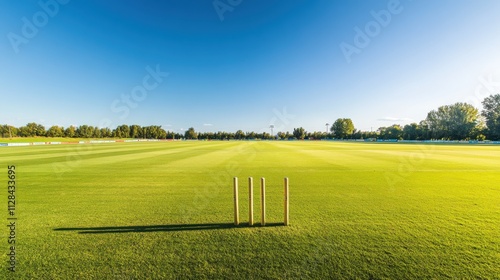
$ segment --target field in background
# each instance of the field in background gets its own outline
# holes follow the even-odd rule
[[[107,140],[117,140],[117,138],[98,138],[94,139],[90,138],[79,138],[57,137],[14,137],[12,138],[0,138],[0,143],[23,143],[44,142],[74,142],[85,141],[96,140],[100,141]]]
[[[163,142],[54,146],[0,147],[0,158],[5,186],[7,179],[7,165],[15,164],[18,172],[17,208],[18,216],[17,279],[52,279],[221,278],[233,279],[262,278],[374,278],[496,278],[500,272],[500,148],[493,146],[304,142]],[[253,176],[255,181],[255,227],[233,227],[232,179],[235,175],[240,178],[240,218],[243,224],[248,221],[246,177]],[[267,227],[258,227],[260,211],[258,180],[265,176],[267,184]],[[290,177],[290,226],[283,227],[283,177]],[[0,231],[3,241],[0,250],[8,253],[7,227]],[[7,258],[3,253],[2,275],[12,277],[5,270]],[[0,198],[1,207],[7,208],[7,191]]]

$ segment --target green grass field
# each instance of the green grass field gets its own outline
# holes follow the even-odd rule
[[[56,137],[55,137],[15,137],[11,138],[0,138],[0,143],[20,143],[41,142],[77,142],[81,141],[100,140],[118,140],[115,138],[101,138],[97,139],[81,138]]]
[[[17,171],[17,272],[7,273],[8,227],[0,229],[3,279],[164,279],[176,278],[249,279],[299,279],[358,278],[362,279],[469,278],[499,279],[500,273],[500,146],[390,144],[321,142],[236,142],[179,142],[13,147],[0,147],[3,184],[7,186],[7,166],[15,163]],[[233,204],[232,179],[235,175],[240,178],[240,215],[243,226],[233,227]],[[259,177],[266,177],[268,226],[260,228]],[[246,183],[249,176],[255,177],[255,227],[248,227],[248,189]],[[283,177],[290,177],[290,226],[283,226]],[[3,220],[7,223],[7,187],[1,201]]]

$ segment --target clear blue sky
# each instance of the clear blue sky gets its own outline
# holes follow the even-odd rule
[[[302,126],[308,131],[324,131],[326,123],[341,117],[351,118],[358,129],[368,130],[397,123],[403,124],[424,119],[429,111],[443,105],[471,100],[482,85],[480,76],[490,81],[489,91],[500,90],[500,1],[443,0],[439,1],[382,0],[368,1],[299,0],[295,1],[245,0],[227,11],[217,13],[212,0],[204,1],[185,0],[147,1],[48,0],[32,1],[0,0],[0,93],[1,99],[0,122],[20,126],[32,121],[46,125],[108,125],[113,128],[120,124],[161,125],[168,130],[178,131],[192,126],[199,131],[252,131],[267,131],[270,124],[283,131]],[[342,43],[358,48],[347,59],[342,49]],[[161,71],[159,79],[150,79],[147,67]],[[357,29],[371,32],[368,42],[361,40]],[[378,24],[372,11],[380,15]],[[44,9],[39,3],[48,3]]]

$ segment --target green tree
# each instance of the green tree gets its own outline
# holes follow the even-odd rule
[[[98,139],[98,138],[102,138],[101,130],[97,127],[94,127],[94,129],[92,137]]]
[[[298,127],[300,128],[294,128],[293,132],[293,136],[298,139],[303,140],[305,138],[306,132],[304,128],[302,127]]]
[[[130,127],[127,125],[124,124],[119,126],[114,130],[113,136],[119,138],[129,138],[130,136]]]
[[[330,129],[330,130],[333,134],[335,138],[344,139],[351,136],[353,133],[355,129],[354,125],[351,119],[349,118],[338,118],[332,125]]]
[[[152,126],[145,127],[146,134],[146,138],[151,139],[165,139],[167,136],[167,132],[159,126],[157,125],[150,125]]]
[[[36,128],[36,136],[41,136],[39,137],[46,136],[46,130],[44,126],[40,124],[38,124]]]
[[[18,136],[18,130],[16,127],[5,124],[5,125],[0,126],[0,137],[7,138],[15,137]]]
[[[417,140],[429,140],[433,137],[431,137],[431,132],[428,125],[425,120],[423,120],[419,122],[417,129],[418,137],[417,135]]]
[[[46,136],[49,137],[63,137],[64,135],[64,128],[60,127],[56,125],[51,127],[47,130]]]
[[[76,134],[76,127],[72,125],[70,126],[64,130],[64,136],[70,138],[77,137]]]
[[[140,138],[139,136],[141,132],[141,126],[137,125],[131,125],[129,128],[130,137],[133,138]]]
[[[482,103],[483,107],[482,115],[485,119],[487,129],[486,132],[488,139],[493,140],[500,140],[500,94],[496,94],[485,98]]]
[[[314,131],[316,132],[308,133],[307,138],[313,140],[318,140],[324,138],[325,138],[325,132],[324,132]]]
[[[85,125],[81,125],[76,129],[76,133],[77,137],[86,138],[92,138],[94,134],[94,127],[92,126]]]
[[[437,109],[429,112],[425,121],[431,132],[431,136],[435,139],[462,140],[471,138],[476,127],[480,122],[480,118],[478,110],[470,104],[464,103],[454,103],[456,104],[442,106]]]
[[[240,140],[245,138],[245,135],[243,131],[242,130],[238,130],[237,132],[236,130],[235,137],[236,139]]]
[[[185,133],[185,135],[184,135],[186,139],[197,139],[198,137],[197,133],[196,133],[194,128],[192,127],[190,127]]]
[[[412,124],[405,125],[403,129],[403,133],[402,135],[403,139],[408,140],[417,140],[419,137],[419,125],[416,123],[410,123]]]
[[[42,125],[32,122],[33,123],[28,123],[26,126],[20,127],[21,136],[26,137],[45,136],[46,130],[45,132],[45,127]]]
[[[255,139],[256,137],[256,136],[255,132],[251,131],[253,132],[247,132],[245,133],[246,137],[246,139]]]
[[[280,139],[282,140],[286,139],[286,133],[282,132],[278,132],[277,135],[279,140]]]
[[[471,131],[470,139],[472,139],[482,141],[486,140],[487,129],[484,122],[482,121],[480,121],[476,127]]]
[[[100,130],[100,134],[102,138],[107,138],[112,137],[112,130],[111,132],[110,128],[105,127],[107,128],[101,128]]]
[[[396,139],[401,140],[403,135],[403,128],[398,124],[394,124],[391,126],[387,127],[383,127],[379,128],[379,130],[380,138],[385,139]]]
[[[157,140],[158,139],[167,139],[167,131],[162,128],[161,127],[160,125],[158,130],[159,132]]]

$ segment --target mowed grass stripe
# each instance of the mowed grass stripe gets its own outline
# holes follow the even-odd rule
[[[23,160],[20,167],[19,210],[21,218],[19,257],[25,267],[18,272],[21,278],[63,279],[70,275],[83,279],[144,278],[257,278],[270,279],[391,278],[494,278],[500,274],[499,233],[500,204],[498,199],[500,192],[500,173],[492,169],[479,173],[465,167],[481,168],[481,157],[496,152],[488,147],[466,146],[470,154],[457,156],[454,162],[448,162],[449,156],[455,157],[452,148],[459,154],[462,147],[438,146],[423,160],[411,161],[411,155],[420,148],[412,145],[320,142],[196,142],[180,143],[176,146],[165,146],[160,143],[134,143],[120,148],[130,148],[132,160],[117,160],[113,145],[86,154],[83,160],[58,178],[45,160],[38,157]],[[247,221],[248,200],[247,177],[252,176],[255,181],[255,222],[259,222],[258,178],[267,177],[268,222],[282,222],[283,192],[283,177],[290,177],[291,227],[240,228],[216,227],[232,223],[232,176],[240,177],[240,202],[242,223]]]
[[[64,166],[65,164],[69,166],[78,164],[79,165],[84,165],[86,161],[95,161],[90,163],[91,165],[96,162],[107,162],[105,163],[117,162],[129,160],[136,160],[142,158],[149,158],[153,155],[158,155],[172,153],[176,153],[184,151],[188,151],[192,152],[193,150],[202,149],[202,147],[189,145],[179,145],[176,143],[157,143],[155,144],[131,143],[129,144],[112,144],[105,147],[99,146],[80,146],[73,149],[67,149],[54,154],[46,155],[34,155],[30,158],[38,158],[37,167],[44,164],[52,165],[57,164]],[[13,162],[15,158],[20,164],[24,164],[25,157],[21,157],[18,159],[14,156],[9,157],[2,157],[2,160]],[[166,145],[159,151],[157,146],[162,144]],[[120,148],[114,147],[114,145],[120,145]],[[105,144],[96,144],[99,145],[107,145]],[[101,161],[101,158],[106,160]]]
[[[200,146],[196,149],[183,150],[174,154],[164,152],[163,147],[159,147],[158,153],[147,152],[148,157],[143,156],[128,163],[124,161],[118,161],[112,156],[110,161],[100,157],[96,160],[88,159],[70,172],[65,173],[63,178],[53,178],[42,186],[38,184],[29,185],[34,197],[43,194],[47,195],[52,193],[49,200],[55,206],[59,205],[61,209],[69,208],[77,211],[95,211],[84,206],[76,208],[69,204],[76,196],[83,200],[87,199],[98,203],[97,207],[101,212],[116,213],[118,209],[106,208],[102,205],[113,205],[112,203],[126,203],[121,196],[129,196],[134,197],[132,207],[140,206],[142,201],[148,204],[158,199],[158,203],[153,205],[183,205],[182,200],[189,202],[192,207],[199,207],[192,202],[198,190],[208,188],[213,192],[218,191],[218,187],[229,187],[232,175],[226,172],[210,171],[226,161],[226,154],[233,149],[217,149],[220,144],[214,143]],[[83,176],[92,180],[85,180],[78,183],[76,188],[67,189],[63,194],[59,191],[58,185],[70,181],[77,180]],[[129,206],[120,209],[117,213],[127,213]],[[233,143],[232,146],[250,145],[247,143]],[[35,178],[43,178],[42,175],[34,173]],[[231,196],[230,189],[227,188],[226,196]],[[45,175],[50,178],[50,174]]]
[[[114,153],[127,152],[133,150],[137,152],[151,150],[157,150],[160,144],[168,145],[173,143],[154,143],[153,145],[150,143],[140,142],[138,143],[123,143],[101,144],[87,144],[69,145],[47,146],[10,147],[6,147],[5,152],[0,154],[0,158],[4,158],[6,160],[16,159],[17,160],[22,160],[26,158],[30,159],[37,158],[41,159],[46,158],[50,158],[66,156],[107,153]],[[182,143],[186,148],[195,145],[192,143]],[[174,147],[178,147],[175,145],[170,145],[165,148]]]
[[[409,187],[414,187],[416,181],[417,182],[416,186],[418,187],[420,182],[428,176],[428,174],[422,175],[425,177],[414,180],[409,180],[407,173],[419,174],[411,172],[405,172],[405,178],[399,183],[401,183],[396,190],[397,192],[397,196],[392,195],[389,191],[384,195],[388,198],[386,202],[376,205],[376,208],[371,208],[368,212],[362,211],[360,212],[364,214],[373,213],[381,214],[379,209],[383,209],[383,211],[387,211],[391,209],[396,209],[397,211],[398,207],[395,207],[394,203],[390,203],[395,201],[400,200],[406,196],[407,201],[411,204],[416,203],[419,208],[422,202],[418,200],[412,202],[413,193],[409,193],[405,195]],[[430,183],[429,182],[430,186],[426,186],[427,190],[428,190],[428,194],[434,194],[431,196],[436,196],[442,192],[449,194],[449,188],[446,186],[437,185],[436,182],[439,182],[433,174],[432,179]],[[378,195],[374,195],[374,190],[373,186],[365,185],[369,187],[371,198],[367,196],[365,198],[372,200],[371,202],[372,204],[375,196],[375,200],[380,200],[377,199]],[[349,182],[345,182],[338,184],[346,186],[356,181],[356,179],[351,178]],[[453,183],[457,183],[457,190],[461,190],[459,182],[452,181],[451,186]],[[351,195],[349,198],[350,207],[352,207],[353,199],[352,201],[353,196]],[[368,221],[374,221],[370,215],[366,215]],[[490,178],[485,178],[484,182],[492,182]],[[328,192],[325,188],[323,195],[328,196]],[[473,179],[475,177],[470,177],[469,181],[475,181],[477,184],[477,181]],[[483,196],[483,198],[491,197],[492,192],[488,195]],[[348,174],[353,172],[349,172],[341,171],[347,175],[343,177],[348,177],[347,173]],[[385,184],[376,183],[376,181],[374,185],[383,186]],[[338,203],[343,206],[347,209],[347,204]],[[389,217],[394,214],[394,211],[390,211]],[[466,178],[472,174],[468,174],[464,176],[460,176]],[[392,150],[390,153],[386,153],[383,151],[384,153],[392,156]],[[424,165],[426,162],[420,162],[419,165]],[[433,211],[438,211],[440,208],[434,208]],[[492,173],[493,176],[498,177],[498,174]],[[360,193],[358,197],[362,199],[362,193]],[[434,186],[437,188],[431,188],[429,193],[429,187]],[[495,199],[490,201],[498,204]],[[469,194],[474,193],[469,190],[465,192],[468,192]],[[360,200],[361,204],[367,201]],[[360,217],[356,217],[356,220],[359,220]],[[328,156],[328,153],[325,153],[325,156]],[[456,181],[464,180],[462,178]],[[498,187],[497,189],[493,189],[498,192]],[[489,207],[494,205],[488,204]],[[338,204],[333,202],[330,204]],[[398,210],[402,210],[400,206]],[[366,160],[361,163],[366,163]],[[456,191],[452,193],[457,194]],[[387,188],[388,191],[391,188]],[[339,203],[339,200],[335,201]],[[325,205],[329,205],[326,202]],[[415,209],[419,209],[416,206]],[[382,186],[382,191],[384,188]],[[412,151],[408,151],[408,153]],[[404,156],[404,154],[400,156]],[[396,215],[396,217],[400,215]],[[388,148],[390,147],[385,146]],[[343,157],[338,157],[341,158]],[[388,166],[383,166],[386,167]],[[473,172],[468,172],[471,173]],[[340,210],[342,209],[337,209]],[[387,221],[382,221],[385,222]]]

